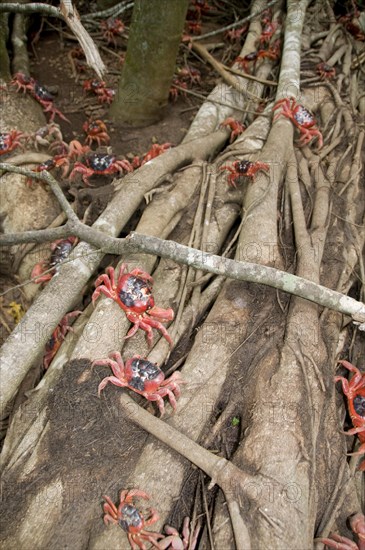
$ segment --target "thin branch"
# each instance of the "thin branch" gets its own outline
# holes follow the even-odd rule
[[[23,168],[6,163],[0,163],[0,170],[17,173],[29,177],[27,178],[38,179],[44,181],[50,185],[51,189],[68,218],[70,220],[77,222],[79,221],[77,217],[62,191],[58,183],[48,171],[44,170],[38,173],[28,169]]]
[[[0,242],[0,246],[11,246],[22,243],[33,243],[40,244],[53,241],[57,239],[66,238],[72,235],[72,229],[68,223],[59,227],[39,230],[33,230],[21,233],[6,234],[6,243]],[[23,240],[19,240],[19,236],[23,235],[27,237]],[[0,241],[2,237],[5,237],[5,235],[0,235]]]
[[[233,74],[241,77],[246,79],[261,83],[262,84],[272,86],[278,86],[278,82],[270,80],[262,79],[254,75],[249,74],[235,69],[224,64],[222,64],[222,67],[227,71],[228,71]]]
[[[240,262],[200,251],[180,244],[173,241],[168,241],[135,233],[131,233],[126,239],[133,249],[173,260],[177,262],[189,265],[206,272],[210,272],[230,278],[263,284],[303,298],[325,307],[351,316],[353,320],[364,324],[365,331],[365,304],[354,299],[308,280],[280,270],[262,265],[241,261]]]
[[[204,101],[223,106],[231,108],[233,107],[229,103],[223,102],[222,102],[199,93],[192,90],[186,89],[174,84],[173,87],[180,91],[184,94],[192,95],[193,96],[203,100]],[[233,110],[244,113],[249,113],[257,115],[262,115],[262,113],[255,111],[244,109],[237,106],[235,106]],[[198,106],[194,106],[195,109]]]
[[[105,10],[100,11],[90,14],[86,14],[81,16],[81,20],[87,22],[93,21],[97,19],[105,19],[109,17],[116,17],[134,6],[134,2],[123,1]]]

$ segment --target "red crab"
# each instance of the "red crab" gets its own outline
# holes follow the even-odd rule
[[[90,147],[87,145],[83,145],[77,140],[72,140],[67,147],[67,158],[73,160],[78,159],[82,157],[86,154],[90,152]]]
[[[82,85],[84,91],[90,91],[96,94],[98,93],[98,90],[100,90],[106,87],[106,85],[105,81],[101,81],[96,79],[88,79],[90,80],[85,80]]]
[[[266,56],[263,56],[274,60],[278,59],[280,57],[281,51],[282,42],[280,38],[279,38],[274,41],[272,45],[269,46],[268,50],[265,50],[268,52]]]
[[[67,55],[71,65],[72,71],[74,77],[78,78],[78,73],[85,72],[87,66],[86,65],[84,61],[85,59],[85,54],[81,47],[75,47],[69,51]]]
[[[66,336],[69,331],[73,331],[72,327],[69,324],[70,319],[74,318],[82,313],[82,311],[74,311],[65,315],[52,334],[50,339],[46,345],[45,352],[43,359],[43,366],[45,370],[47,370],[52,361]]]
[[[254,163],[247,160],[237,161],[233,163],[233,166],[224,166],[219,169],[223,170],[224,169],[229,171],[230,173],[228,177],[228,184],[236,187],[237,180],[241,177],[248,177],[254,180],[255,176],[258,171],[269,171],[269,165],[265,163],[259,162]]]
[[[359,439],[361,444],[359,450],[354,454],[358,455],[365,454],[365,373],[362,373],[353,365],[344,359],[338,362],[354,374],[349,382],[346,378],[339,376],[335,376],[335,382],[341,381],[344,394],[347,396],[349,412],[354,427],[346,432],[349,435],[353,435],[358,434]],[[361,471],[365,471],[365,459],[360,463],[359,470]]]
[[[365,41],[365,34],[360,26],[359,22],[359,18],[361,13],[354,4],[354,10],[350,13],[339,18],[338,22],[343,24],[345,29],[357,40],[361,41]]]
[[[83,124],[83,129],[87,136],[85,140],[86,143],[91,146],[94,141],[98,143],[96,144],[100,147],[101,143],[110,144],[110,138],[107,132],[107,128],[103,121],[99,119],[94,121],[88,121]]]
[[[278,23],[276,22],[271,22],[267,21],[267,22],[260,37],[260,45],[270,42],[271,39],[278,27]]]
[[[64,155],[55,155],[54,157],[40,164],[34,169],[31,171],[38,173],[44,171],[50,171],[56,168],[62,167],[62,177],[66,179],[70,164],[68,157]],[[33,181],[31,177],[27,178],[26,184],[31,187]]]
[[[106,40],[108,44],[113,43],[114,46],[116,46],[116,42],[115,37],[117,36],[121,36],[125,29],[125,26],[121,20],[117,18],[111,17],[101,22],[100,27],[103,32],[103,36]]]
[[[314,137],[318,137],[318,148],[323,147],[323,138],[321,133],[316,126],[316,121],[312,114],[304,107],[296,102],[294,98],[286,98],[278,101],[275,105],[273,111],[282,107],[281,112],[277,113],[274,118],[274,121],[282,115],[291,120],[295,126],[299,129],[302,136],[299,141],[301,145],[307,145]]]
[[[174,101],[176,101],[179,94],[184,95],[182,96],[186,97],[186,93],[185,92],[188,88],[188,87],[187,83],[182,81],[181,82],[179,78],[173,78],[171,86],[169,90],[169,98],[170,98]]]
[[[176,401],[180,396],[180,389],[179,385],[184,383],[179,372],[174,372],[173,375],[166,379],[162,370],[156,365],[136,354],[124,364],[120,352],[113,352],[108,359],[94,361],[94,364],[101,365],[107,365],[112,369],[114,376],[110,376],[103,379],[98,388],[99,394],[109,382],[119,387],[126,387],[141,395],[150,401],[156,401],[162,417],[165,410],[163,397],[168,396],[171,406],[175,412],[177,405]]]
[[[336,76],[336,69],[333,67],[324,62],[317,64],[316,71],[319,76],[320,74],[320,76],[322,80],[326,79],[330,79]]]
[[[52,123],[56,115],[63,120],[70,123],[69,119],[66,118],[59,109],[56,108],[54,104],[54,98],[52,94],[43,86],[36,81],[32,92],[32,96],[41,104],[43,109],[45,113],[51,113],[50,120]]]
[[[109,522],[120,526],[127,534],[132,550],[147,550],[144,541],[151,543],[154,547],[159,548],[158,544],[158,540],[164,537],[161,533],[146,531],[145,528],[156,522],[159,518],[157,511],[151,508],[147,519],[144,518],[142,514],[134,505],[133,500],[139,497],[149,501],[149,495],[142,491],[135,489],[130,490],[121,490],[118,508],[114,503],[109,496],[102,496],[105,501],[103,508],[105,514],[103,519],[106,526]]]
[[[25,75],[25,73],[21,72],[17,72],[13,77],[13,78],[10,83],[11,84],[17,86],[17,92],[21,91],[24,93],[27,91],[32,92],[34,88],[34,86],[36,82],[32,77]]]
[[[249,64],[252,62],[256,63],[257,60],[261,58],[266,58],[270,59],[275,60],[279,57],[280,53],[280,41],[276,41],[268,50],[263,49],[257,50],[259,51],[254,51],[250,53],[243,57],[238,56],[234,62],[239,64],[245,72],[248,72]]]
[[[33,269],[31,275],[31,279],[36,278],[34,282],[38,284],[49,281],[59,269],[59,268],[62,263],[69,255],[73,246],[76,242],[78,238],[71,236],[66,239],[61,239],[54,241],[51,245],[52,254],[49,260],[44,260],[36,264]],[[49,273],[42,275],[43,271],[47,269],[52,269]]]
[[[36,149],[37,151],[39,146],[47,147],[51,151],[58,151],[59,154],[66,154],[68,149],[67,143],[63,141],[63,136],[59,125],[54,123],[50,123],[40,128],[33,134],[29,137],[29,141],[31,141]]]
[[[100,81],[96,79],[93,79],[84,81],[83,86],[84,91],[90,91],[97,95],[99,103],[111,103],[115,96],[115,90],[106,87],[106,83],[104,81]]]
[[[99,103],[106,103],[111,104],[113,101],[115,97],[115,90],[111,88],[102,88],[97,92],[95,93],[97,94]]]
[[[20,139],[25,137],[25,134],[16,130],[12,130],[9,132],[0,133],[0,155],[8,153],[15,149],[17,147],[22,145]]]
[[[52,94],[43,86],[37,81],[21,72],[17,72],[14,76],[11,83],[17,86],[17,92],[21,91],[25,92],[28,91],[41,105],[44,111],[44,112],[51,113],[50,122],[54,122],[53,121],[56,115],[67,122],[71,122],[54,106],[54,98]]]
[[[316,538],[315,541],[320,542],[330,548],[334,548],[338,550],[365,550],[365,517],[362,513],[358,513],[350,518],[350,525],[352,530],[358,537],[358,544],[346,537],[341,536],[335,533],[330,533],[330,538]]]
[[[99,276],[95,283],[96,289],[93,294],[92,298],[93,304],[101,293],[117,302],[120,307],[125,311],[127,319],[135,325],[129,331],[126,338],[132,337],[137,331],[139,327],[146,332],[147,343],[151,346],[153,341],[153,336],[152,327],[160,331],[162,335],[169,343],[172,347],[172,340],[164,326],[160,323],[171,321],[175,317],[172,308],[164,309],[156,306],[152,294],[153,278],[147,273],[137,268],[128,273],[124,273],[127,268],[126,264],[122,264],[120,270],[117,282],[115,282],[115,271],[112,266],[107,268],[107,273]]]
[[[195,19],[200,20],[202,15],[203,13],[203,15],[207,13],[211,10],[211,6],[204,0],[193,0],[190,5],[187,14],[187,19]]]
[[[183,521],[183,526],[181,536],[175,528],[169,525],[164,525],[164,530],[167,536],[159,541],[159,549],[162,550],[168,549],[175,550],[193,550],[196,548],[197,540],[199,533],[200,529],[200,525],[198,524],[193,533],[190,533],[189,522],[190,524],[190,517],[185,517]]]
[[[247,24],[243,26],[236,29],[232,29],[225,32],[225,38],[226,38],[232,42],[236,42],[240,40],[242,36],[246,33],[248,29],[248,25]]]
[[[246,72],[248,72],[250,62],[255,62],[258,58],[258,51],[254,51],[250,53],[243,57],[239,56],[233,62],[239,64],[242,69]]]
[[[356,40],[361,41],[365,41],[365,34],[359,24],[356,20],[352,20],[354,21],[350,21],[344,25],[346,29]]]
[[[244,132],[245,128],[243,124],[231,117],[229,117],[223,121],[220,126],[225,127],[230,126],[228,127],[232,130],[230,136],[230,143],[232,143],[237,136]]]
[[[133,167],[128,160],[117,159],[115,155],[111,155],[103,153],[92,153],[86,157],[86,165],[80,162],[76,162],[72,171],[69,177],[72,181],[77,173],[81,173],[83,182],[88,186],[91,185],[88,178],[94,175],[110,175],[119,173],[120,174],[133,171]]]
[[[165,143],[161,145],[155,143],[145,155],[142,161],[142,165],[160,155],[173,146],[171,143]]]
[[[188,65],[185,66],[185,67],[177,69],[178,78],[183,82],[186,81],[190,82],[192,84],[196,83],[200,83],[201,79],[201,74],[199,70],[195,68]]]
[[[262,12],[261,15],[260,20],[261,18],[261,23],[264,25],[266,25],[271,22],[272,18],[272,9],[270,8],[268,8]]]

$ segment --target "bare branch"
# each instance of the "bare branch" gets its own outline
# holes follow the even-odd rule
[[[134,7],[134,2],[129,2],[125,0],[107,9],[90,14],[86,14],[81,16],[81,20],[87,22],[94,21],[98,19],[105,19],[109,17],[116,17],[120,15],[125,11]]]

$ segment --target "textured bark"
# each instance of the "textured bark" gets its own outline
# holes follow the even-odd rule
[[[10,63],[8,52],[6,46],[7,41],[9,36],[8,21],[8,14],[4,13],[0,15],[0,68],[0,79],[6,82],[11,78]]]
[[[118,93],[110,111],[115,120],[139,126],[152,124],[161,118],[168,101],[169,91],[175,68],[177,55],[189,0],[155,0],[151,2],[147,0],[135,0],[126,58],[118,88]]]

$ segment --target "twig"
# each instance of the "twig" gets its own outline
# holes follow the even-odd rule
[[[265,85],[276,86],[278,86],[278,82],[270,80],[262,79],[254,75],[253,75],[246,73],[242,73],[242,72],[222,64],[225,70],[231,72],[231,73],[241,77],[261,83]]]
[[[67,200],[60,187],[57,181],[53,177],[50,173],[45,170],[39,173],[36,173],[30,170],[11,165],[7,163],[0,163],[0,170],[3,170],[23,175],[33,179],[38,179],[47,182],[50,186],[52,191],[56,197],[62,208],[66,214],[69,220],[75,221],[76,223],[79,222],[78,218]]]
[[[204,482],[204,477],[202,472],[200,472],[200,480],[201,484],[202,494],[204,509],[206,517],[206,522],[209,540],[211,550],[214,550],[214,545],[212,529],[211,523],[211,519],[209,514],[209,510]]]
[[[105,10],[81,16],[81,20],[86,22],[93,21],[96,19],[104,19],[110,17],[115,17],[134,6],[134,2],[129,2],[123,1]]]

